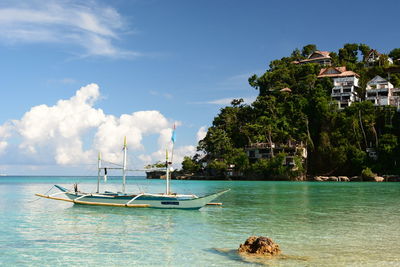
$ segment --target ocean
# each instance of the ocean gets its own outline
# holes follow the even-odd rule
[[[135,209],[112,207],[97,207],[73,205],[71,203],[37,198],[34,193],[45,193],[56,183],[71,189],[73,183],[78,182],[81,190],[95,191],[97,177],[39,177],[7,176],[0,178],[0,266],[65,266],[70,265],[93,266],[285,266],[400,266],[400,183],[288,182],[246,181],[172,181],[172,190],[181,193],[192,193],[202,195],[228,188],[232,190],[215,201],[224,203],[222,207],[209,206],[195,211],[187,210]],[[261,235],[271,237],[281,248],[283,256],[267,259],[239,256],[235,251],[250,235]],[[147,180],[143,177],[128,177],[127,192],[161,192],[165,190],[163,180]],[[111,177],[101,190],[121,191],[119,178]]]

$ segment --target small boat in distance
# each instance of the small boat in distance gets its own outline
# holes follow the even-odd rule
[[[170,188],[170,171],[172,162],[169,162],[167,152],[166,161],[166,189],[165,193],[146,193],[134,194],[125,192],[126,184],[126,174],[127,168],[126,164],[127,160],[127,148],[126,139],[125,137],[123,149],[123,163],[122,168],[112,168],[114,169],[122,169],[122,192],[112,192],[106,191],[102,193],[99,191],[101,170],[104,170],[104,177],[106,180],[107,170],[108,168],[102,168],[102,162],[100,152],[98,159],[98,172],[97,191],[94,193],[87,193],[79,191],[75,183],[73,191],[58,185],[53,185],[61,191],[50,195],[36,194],[34,195],[41,197],[55,200],[71,202],[75,204],[99,206],[112,206],[117,207],[140,208],[138,207],[147,208],[178,209],[199,209],[207,205],[223,205],[220,203],[210,203],[215,199],[221,195],[229,191],[229,189],[205,196],[201,197],[195,195],[171,193]],[[64,195],[68,198],[62,198],[58,195]]]

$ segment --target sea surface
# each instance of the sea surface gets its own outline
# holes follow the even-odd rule
[[[37,198],[34,193],[46,193],[55,183],[72,189],[72,183],[78,182],[80,190],[95,191],[97,177],[38,177],[9,176],[0,178],[0,266],[238,266],[400,266],[400,183],[281,182],[245,181],[172,181],[172,188],[174,192],[202,195],[228,188],[232,190],[215,201],[224,202],[222,207],[206,207],[196,211],[80,206],[65,202]],[[241,257],[234,251],[251,235],[268,236],[280,245],[283,255],[277,258],[263,259]],[[164,192],[164,180],[147,180],[142,177],[129,177],[127,189],[131,192]],[[115,177],[102,186],[101,190],[121,191],[120,180]],[[50,193],[57,191],[53,188]]]

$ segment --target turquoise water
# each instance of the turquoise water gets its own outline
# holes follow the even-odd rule
[[[74,182],[78,182],[81,190],[95,191],[96,177],[0,177],[0,266],[65,266],[70,265],[99,266],[259,266],[263,264],[270,266],[400,266],[400,183],[344,183],[207,181],[173,181],[173,189],[180,193],[207,194],[227,188],[233,189],[216,201],[224,202],[224,207],[206,207],[198,211],[114,208],[106,207],[74,206],[70,203],[45,199],[37,200],[33,193],[44,193],[56,183],[70,188]],[[280,245],[285,257],[261,261],[241,258],[233,251],[251,235],[264,235],[270,237]],[[132,192],[147,191],[164,192],[164,182],[159,180],[148,180],[138,177],[130,177],[127,189]],[[106,190],[120,190],[119,179],[109,179]]]

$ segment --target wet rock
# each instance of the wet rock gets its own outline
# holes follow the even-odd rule
[[[362,177],[360,176],[354,176],[350,178],[350,181],[358,182],[362,181]]]
[[[400,181],[400,177],[397,175],[383,175],[383,176],[385,179],[385,181],[390,182],[398,182]]]
[[[329,181],[338,181],[338,177],[334,176],[330,176],[328,180]]]
[[[384,178],[379,176],[375,176],[374,179],[376,182],[383,182],[385,179]]]
[[[278,255],[282,252],[281,251],[278,244],[277,244],[271,239],[267,237],[261,236],[251,236],[246,240],[244,244],[240,244],[240,246],[238,250],[239,253],[242,253],[265,256],[271,256]]]
[[[322,176],[315,176],[314,179],[316,181],[320,181],[318,182],[325,181],[320,177]]]

